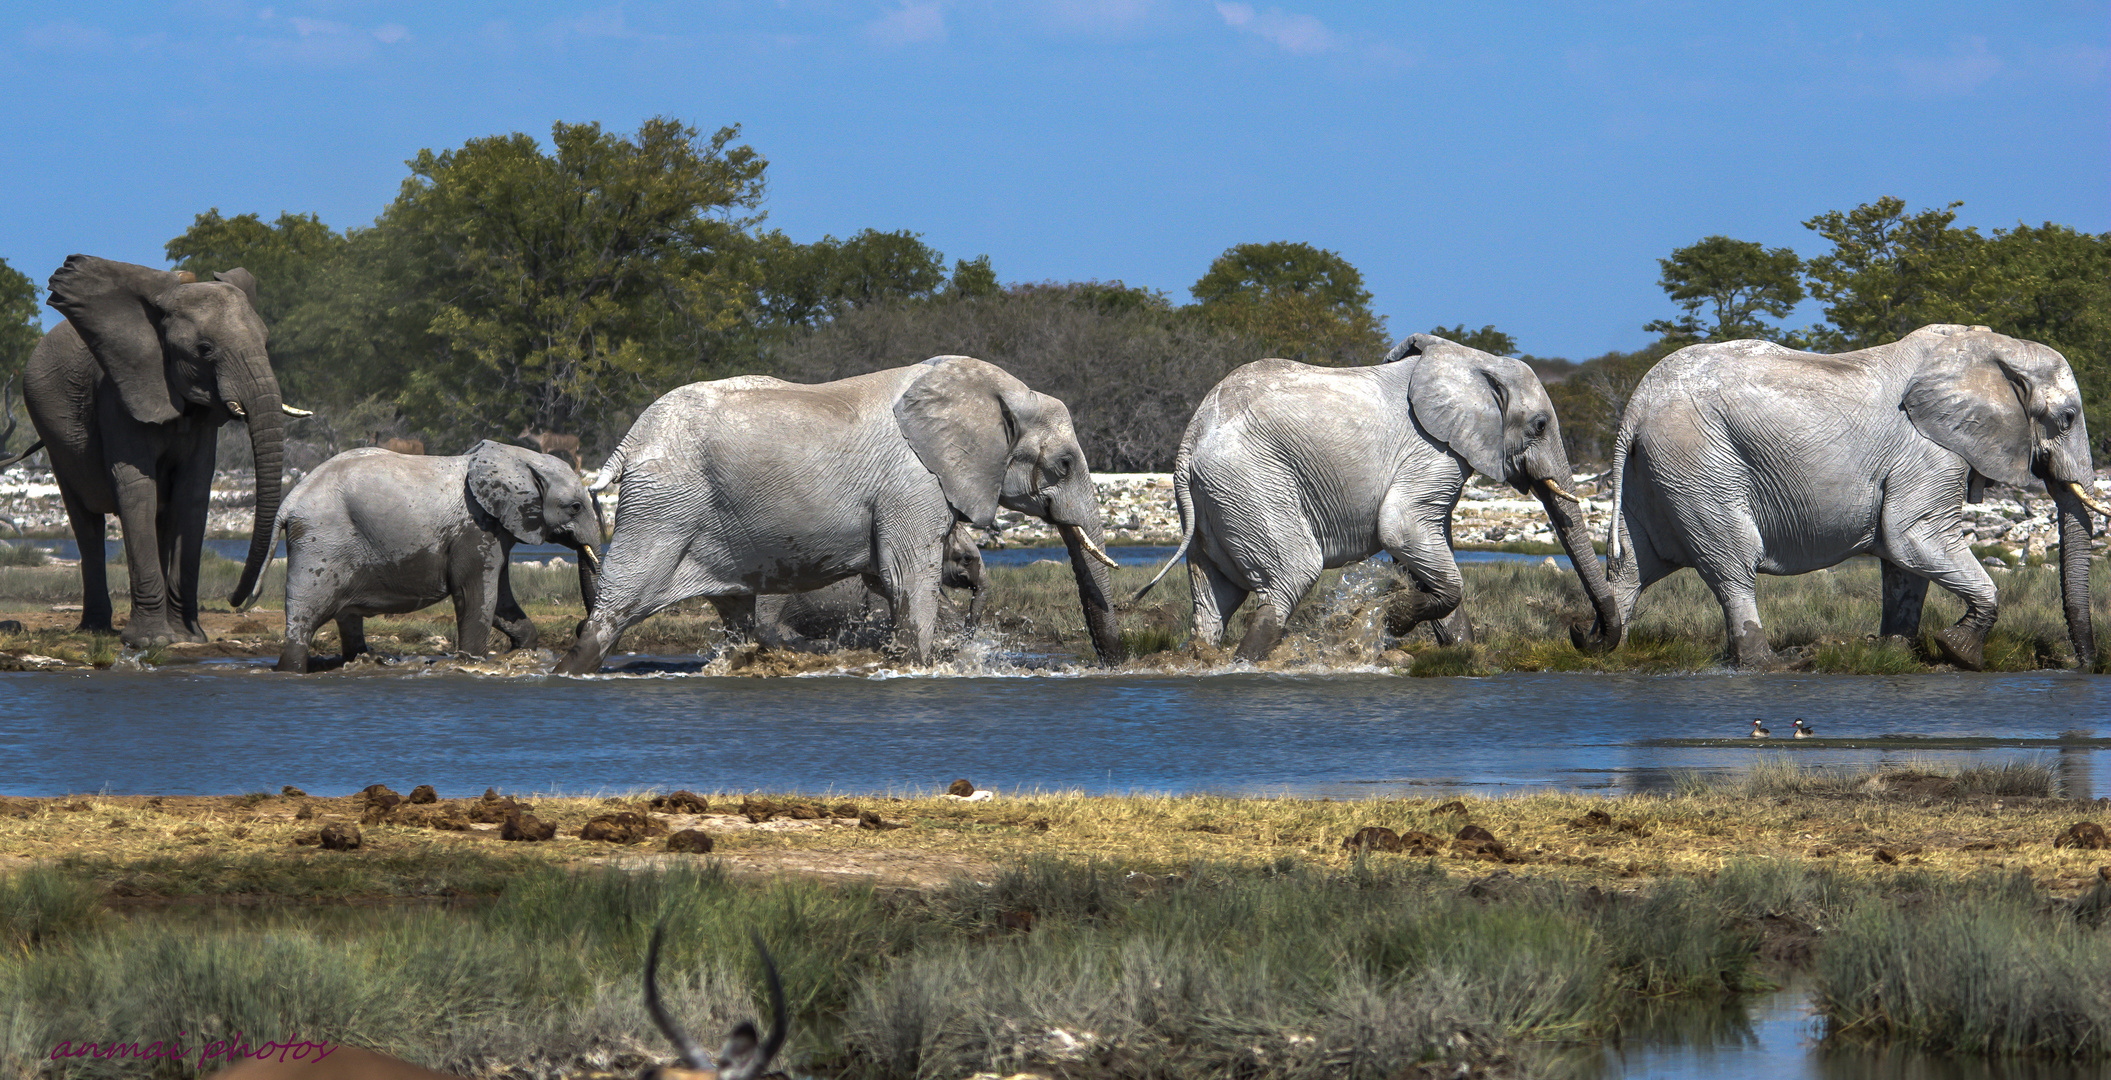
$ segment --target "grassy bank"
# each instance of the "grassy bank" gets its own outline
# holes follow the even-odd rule
[[[1472,649],[1441,649],[1426,626],[1397,641],[1382,633],[1389,565],[1374,564],[1328,573],[1292,620],[1284,644],[1264,667],[1381,666],[1419,675],[1490,674],[1507,671],[1630,671],[1654,673],[1702,670],[1722,664],[1721,609],[1695,573],[1682,571],[1645,593],[1624,648],[1601,656],[1585,656],[1569,645],[1568,626],[1591,616],[1575,574],[1541,563],[1509,562],[1464,565],[1465,609],[1476,626],[1478,642]],[[1826,672],[1887,674],[1945,669],[1931,636],[1961,615],[1962,605],[1941,589],[1930,589],[1920,643],[1909,646],[1874,639],[1882,611],[1878,564],[1866,558],[1813,574],[1759,580],[1759,605],[1772,645],[1792,668]],[[1046,563],[991,569],[987,629],[1009,647],[1086,658],[1090,651],[1069,567]],[[77,568],[0,565],[0,616],[24,623],[24,632],[0,636],[0,653],[32,653],[105,666],[118,656],[114,645],[71,632],[78,612],[51,607],[80,601]],[[1988,670],[2023,671],[2072,663],[2054,567],[2025,567],[1995,575],[2003,609],[1985,647]],[[282,630],[283,562],[266,573],[264,600],[243,614],[224,606],[241,565],[208,554],[203,571],[206,626],[216,645],[179,647],[149,662],[203,655],[275,655]],[[1140,670],[1191,670],[1227,659],[1221,650],[1187,650],[1191,618],[1186,569],[1177,566],[1150,596],[1121,610],[1122,628]],[[582,612],[571,566],[515,566],[511,583],[549,648],[565,647]],[[724,639],[711,605],[692,600],[649,619],[624,637],[624,649],[661,654],[706,652]],[[377,649],[396,654],[444,654],[454,634],[452,607],[443,603],[414,614],[369,618],[368,638]],[[1117,598],[1124,600],[1149,580],[1156,568],[1125,567],[1112,572]],[[120,620],[127,606],[124,569],[113,565],[110,584]],[[2093,589],[2098,623],[2111,627],[2111,589]],[[334,627],[317,636],[318,652],[335,649]],[[1251,613],[1241,612],[1226,640],[1236,641]]]
[[[445,907],[205,909],[116,916],[95,908],[95,886],[63,868],[19,870],[0,887],[13,947],[0,957],[0,1066],[27,1077],[61,1040],[245,1037],[355,1042],[470,1076],[571,1076],[633,1069],[669,1054],[642,1011],[638,977],[649,929],[664,916],[673,928],[664,976],[676,1014],[708,1043],[738,1018],[763,1014],[760,978],[745,937],[760,932],[782,968],[794,1015],[785,1065],[826,1075],[918,1077],[1025,1071],[1074,1076],[1367,1076],[1540,1075],[1669,1000],[1714,1001],[1764,985],[1769,963],[1810,963],[1833,1036],[1944,1050],[2101,1058],[2111,1049],[2111,941],[2089,921],[2107,887],[2077,903],[2050,904],[2025,876],[1855,878],[1800,863],[1738,863],[1717,874],[1610,891],[1502,872],[1461,883],[1432,861],[1368,857],[1338,868],[1286,858],[1260,869],[1194,863],[1174,875],[1142,874],[1111,862],[1034,860],[915,893],[793,879],[751,882],[709,862],[645,870],[523,866],[486,902]],[[138,1075],[139,1065],[70,1060],[48,1071],[61,1076]]]

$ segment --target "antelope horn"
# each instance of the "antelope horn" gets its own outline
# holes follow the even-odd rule
[[[1110,569],[1118,568],[1120,564],[1097,545],[1079,528],[1074,530],[1082,547],[1097,560]]]
[[[2111,519],[2111,509],[2107,509],[2104,505],[2096,501],[2086,489],[2078,483],[2069,480],[2068,486],[2076,497],[2087,507],[2099,515]]]
[[[1540,481],[1551,493],[1567,501],[1580,504],[1578,497],[1565,490],[1551,478],[1544,478]]]
[[[310,417],[314,415],[313,411],[296,407],[282,403],[281,409],[284,414],[291,417],[300,418]]]

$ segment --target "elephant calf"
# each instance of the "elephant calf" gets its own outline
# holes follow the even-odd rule
[[[894,630],[890,604],[884,591],[862,578],[850,578],[810,591],[788,594],[767,594],[756,597],[756,638],[769,647],[809,648],[816,641],[875,648],[883,646]],[[988,602],[985,567],[976,540],[977,530],[965,523],[956,523],[946,538],[941,586],[969,590],[972,598],[957,627],[964,632],[975,629]]]
[[[595,590],[595,547],[600,541],[599,517],[577,474],[558,459],[523,448],[484,440],[465,455],[452,457],[409,456],[378,448],[355,449],[335,456],[302,480],[285,501],[275,523],[288,537],[285,641],[277,670],[307,672],[310,639],[318,625],[335,618],[346,659],[364,650],[363,619],[367,615],[408,613],[451,597],[457,614],[457,651],[470,657],[484,654],[494,624],[519,648],[533,646],[538,634],[510,592],[509,551],[515,543],[559,543],[578,550],[581,595],[590,608]]]

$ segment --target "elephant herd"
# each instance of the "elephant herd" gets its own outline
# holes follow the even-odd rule
[[[973,587],[970,624],[986,602],[973,530],[993,528],[1000,507],[1049,521],[1066,544],[1087,632],[1101,664],[1125,659],[1094,483],[1067,407],[985,361],[953,355],[813,386],[753,375],[677,387],[646,408],[591,483],[550,454],[488,441],[457,457],[413,457],[368,447],[331,458],[280,499],[285,414],[247,271],[222,271],[214,281],[75,254],[50,279],[50,303],[67,318],[39,343],[24,374],[25,402],[40,439],[46,450],[83,553],[101,551],[106,514],[119,516],[131,573],[127,646],[199,640],[197,574],[218,428],[233,418],[249,426],[258,493],[249,554],[232,602],[250,601],[279,531],[288,537],[284,670],[305,671],[313,631],[335,619],[346,656],[363,647],[362,618],[454,600],[458,650],[481,654],[495,625],[518,648],[537,640],[507,581],[511,546],[553,542],[576,549],[586,615],[558,671],[592,674],[630,627],[682,600],[708,598],[728,628],[779,646],[803,644],[799,621],[835,601],[883,604],[899,647],[920,663],[933,654],[940,584]],[[2073,649],[2085,668],[2095,659],[2087,583],[2095,490],[2078,383],[2058,351],[1978,327],[1931,325],[1877,348],[1826,356],[1752,340],[1692,345],[1665,358],[1635,388],[1614,440],[1611,519],[1601,568],[1548,394],[1528,365],[1428,334],[1413,335],[1375,366],[1332,369],[1267,358],[1231,371],[1197,406],[1173,470],[1182,546],[1144,593],[1187,557],[1195,642],[1214,645],[1249,597],[1257,607],[1236,655],[1262,659],[1322,572],[1386,552],[1406,575],[1386,620],[1396,635],[1429,621],[1442,641],[1470,640],[1450,521],[1470,471],[1539,499],[1595,611],[1571,636],[1587,652],[1618,647],[1644,588],[1680,567],[1694,567],[1722,605],[1730,660],[1745,667],[1771,661],[1755,601],[1756,574],[1803,574],[1863,553],[1882,560],[1884,635],[1916,635],[1930,579],[1962,597],[1966,614],[1934,640],[1951,663],[1976,670],[1997,609],[1996,588],[1961,536],[1961,510],[1988,482],[2044,484],[2060,509],[2060,581]],[[103,561],[83,558],[83,629],[112,628]],[[593,493],[616,483],[622,496],[607,539]]]

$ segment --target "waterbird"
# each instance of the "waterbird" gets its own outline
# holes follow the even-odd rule
[[[1756,738],[1765,738],[1770,737],[1771,733],[1769,729],[1764,726],[1761,719],[1755,718],[1752,722],[1752,730],[1749,737]]]
[[[1794,737],[1798,739],[1815,737],[1815,730],[1805,725],[1801,718],[1797,718],[1794,722],[1795,732]]]

